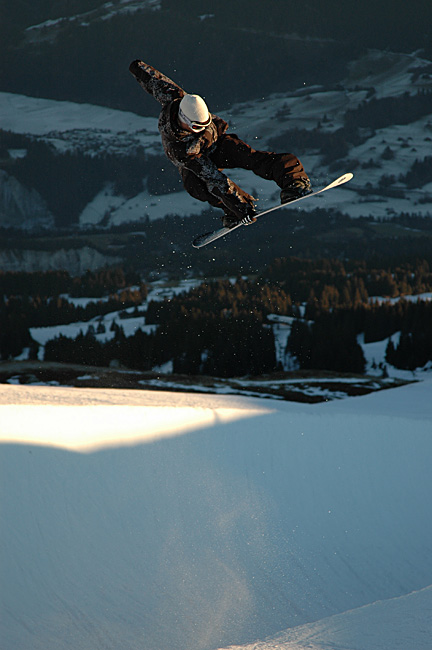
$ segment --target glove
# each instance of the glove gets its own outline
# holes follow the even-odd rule
[[[256,211],[252,202],[254,200],[252,196],[250,197],[250,201],[242,201],[239,197],[234,194],[225,194],[216,187],[211,193],[218,198],[229,213],[234,214],[238,221],[243,221],[244,218],[247,223],[252,223],[256,220],[253,216]]]
[[[285,182],[284,186],[280,194],[281,204],[283,204],[306,195],[312,192],[311,185],[309,178],[308,178],[305,173],[304,177],[293,179],[288,178]]]

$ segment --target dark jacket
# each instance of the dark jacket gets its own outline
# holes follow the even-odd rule
[[[223,174],[209,157],[212,149],[218,140],[228,130],[228,124],[218,116],[212,114],[212,121],[204,131],[197,133],[191,133],[181,129],[178,123],[178,111],[180,102],[186,92],[168,77],[142,61],[136,60],[131,63],[129,69],[144,90],[151,94],[162,106],[158,124],[164,150],[168,158],[179,169],[186,187],[191,194],[201,200],[209,200],[213,205],[228,202],[233,209],[236,203],[251,203],[253,199],[239,188]]]
[[[191,133],[180,128],[178,120],[179,105],[186,92],[174,82],[163,74],[144,62],[136,60],[131,63],[129,70],[144,90],[152,95],[162,106],[158,124],[164,150],[168,158],[179,170],[185,187],[190,194],[200,200],[207,201],[213,205],[241,215],[252,206],[255,199],[239,187],[223,173],[221,169],[239,167],[252,170],[256,174],[269,180],[274,180],[282,189],[286,180],[305,175],[303,168],[299,160],[291,154],[276,154],[272,152],[261,152],[253,149],[234,134],[227,134],[228,124],[221,118],[212,114],[212,121],[204,131],[197,133]]]

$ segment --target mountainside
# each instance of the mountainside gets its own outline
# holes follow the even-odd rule
[[[431,37],[432,9],[429,0],[417,0],[409,4],[402,1],[377,0],[372,8],[367,4],[351,3],[348,10],[341,11],[340,2],[311,0],[305,5],[294,5],[283,0],[273,0],[266,6],[259,0],[215,0],[208,6],[194,0],[120,0],[104,3],[100,0],[73,0],[64,4],[51,0],[41,0],[22,11],[20,5],[2,0],[0,29],[3,47],[0,68],[0,88],[11,92],[106,105],[134,111],[139,96],[127,77],[127,66],[130,60],[140,57],[177,79],[190,93],[199,90],[217,110],[233,101],[253,99],[259,94],[266,95],[307,84],[334,82],[342,77],[348,61],[371,47],[408,52],[423,48],[426,56],[432,57]],[[144,111],[155,111],[151,102],[142,98]]]
[[[316,187],[345,171],[354,170],[355,180],[347,187],[327,195],[322,201],[322,207],[339,210],[351,216],[391,217],[403,213],[429,216],[431,211],[432,73],[432,63],[419,57],[370,51],[367,56],[351,64],[347,76],[338,87],[314,86],[252,102],[235,105],[222,112],[233,130],[260,149],[292,150],[299,154]],[[4,134],[4,167],[22,183],[37,188],[54,212],[58,226],[109,226],[172,214],[184,215],[202,212],[206,206],[190,198],[183,191],[176,171],[163,157],[156,119],[96,106],[53,101],[0,93]],[[248,190],[259,195],[262,209],[278,201],[277,187],[247,172],[234,170],[229,174]],[[301,207],[310,210],[320,204],[305,202]],[[19,144],[22,155],[13,156]],[[59,183],[63,190],[59,197]]]
[[[429,246],[428,224],[432,203],[432,52],[428,49],[431,6],[418,0],[416,12],[402,3],[390,9],[386,0],[375,3],[373,20],[368,7],[361,5],[341,14],[338,3],[322,4],[314,0],[305,9],[295,9],[280,0],[273,0],[270,11],[258,2],[216,2],[205,12],[195,0],[180,5],[169,0],[127,0],[103,4],[93,0],[74,0],[66,5],[44,0],[23,13],[11,3],[3,3],[4,46],[0,66],[0,167],[4,187],[13,188],[14,204],[10,202],[10,194],[0,193],[0,228],[32,231],[32,241],[24,245],[36,248],[35,231],[46,229],[68,236],[77,232],[139,231],[127,248],[113,236],[108,244],[88,240],[108,264],[113,253],[146,272],[156,265],[173,265],[178,273],[196,264],[203,273],[214,260],[190,255],[190,241],[196,234],[217,224],[220,213],[186,195],[176,171],[163,154],[157,129],[158,104],[141,90],[128,72],[128,63],[137,56],[149,61],[190,91],[204,95],[212,111],[229,120],[231,130],[259,149],[290,151],[300,156],[316,188],[349,170],[356,177],[347,187],[300,206],[312,219],[299,227],[298,211],[283,211],[278,227],[274,218],[267,219],[266,258],[308,250],[313,256],[325,240],[324,255],[387,255],[395,238],[405,240],[399,245],[409,253],[423,257]],[[239,253],[246,267],[255,269],[262,236],[258,227],[249,232],[245,254],[242,237],[218,243],[215,264],[224,268]],[[244,171],[232,171],[232,178],[260,199],[259,207],[265,209],[278,201],[277,187]],[[371,248],[371,231],[360,218],[404,221],[387,230],[375,231]],[[20,236],[4,239],[0,231],[0,248],[23,248]],[[313,217],[327,229],[317,240]],[[63,239],[61,248],[77,248]],[[155,220],[169,216],[169,221],[157,225]],[[48,268],[42,254],[39,269]]]
[[[31,188],[27,188],[23,185],[14,177],[9,175],[4,171],[0,169],[0,226],[7,227],[15,227],[18,223],[22,229],[41,229],[53,227],[54,223],[54,219],[50,213],[45,202],[35,189]]]

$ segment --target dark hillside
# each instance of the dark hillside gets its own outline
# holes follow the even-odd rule
[[[215,110],[234,101],[266,96],[270,93],[323,82],[327,83],[341,79],[346,62],[368,47],[385,48],[409,52],[423,48],[426,55],[432,54],[432,4],[427,0],[417,0],[413,3],[378,1],[371,7],[369,3],[354,3],[341,13],[340,3],[312,0],[305,5],[295,5],[284,0],[271,0],[265,3],[258,0],[239,0],[235,3],[217,0],[205,5],[192,0],[179,3],[173,0],[162,0],[158,10],[149,2],[148,8],[132,13],[124,13],[124,3],[103,4],[94,0],[74,0],[65,4],[49,0],[33,3],[23,11],[21,4],[0,0],[0,34],[3,49],[0,64],[0,89],[23,94],[99,104],[155,115],[156,108],[133,84],[127,72],[129,60],[140,57],[172,76],[190,92],[198,92],[207,98]],[[65,20],[41,29],[25,29],[49,20],[76,16],[80,19]]]

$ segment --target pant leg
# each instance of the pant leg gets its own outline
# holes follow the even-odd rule
[[[302,178],[308,178],[302,164],[297,157],[290,153],[285,153],[279,154],[272,152],[259,151],[254,149],[244,142],[234,134],[225,134],[219,138],[214,149],[210,155],[211,160],[220,168],[240,168],[253,171],[255,174],[267,180],[274,180],[282,189],[285,184],[293,179]]]
[[[184,187],[191,196],[201,201],[206,202],[215,207],[223,209],[226,213],[227,209],[223,202],[216,196],[209,191],[205,182],[189,169],[183,168],[181,171],[181,175]],[[251,196],[231,180],[229,180],[231,193],[238,199],[239,203],[244,203],[251,204]]]
[[[184,188],[193,198],[210,204],[215,207],[223,208],[223,204],[218,198],[209,192],[205,183],[195,174],[189,170],[183,169],[181,173]]]

